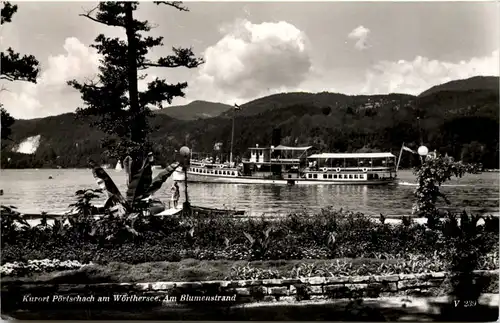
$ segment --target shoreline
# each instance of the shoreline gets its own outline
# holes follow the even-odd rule
[[[345,211],[349,211],[355,213],[361,213],[367,217],[378,221],[382,214],[386,220],[390,222],[395,221],[401,221],[403,217],[408,217],[411,219],[426,219],[410,214],[394,214],[372,213],[366,213],[349,209],[345,209]],[[263,214],[245,210],[241,211],[244,212],[231,217],[235,219],[249,219],[264,218],[272,220],[275,219],[283,218],[289,215],[288,213]],[[481,216],[488,217],[486,216],[500,217],[500,209],[491,209],[484,208],[477,210],[468,210],[468,213],[477,214]],[[32,221],[40,221],[42,218],[42,212],[22,211],[18,208],[14,210],[18,212],[29,222]],[[46,212],[47,221],[52,221],[56,219],[60,219],[66,215],[73,214],[69,209],[64,211],[55,211],[51,213]],[[170,216],[182,210],[181,204],[177,209],[171,208],[167,208],[158,215],[162,217],[166,216]],[[321,210],[315,211],[313,210],[308,213],[301,214],[301,216],[313,216]],[[233,209],[216,209],[222,211],[233,212]],[[462,211],[458,209],[456,210],[451,210],[452,213],[458,213]],[[94,218],[99,218],[103,214],[94,214]],[[447,208],[440,209],[444,212],[448,210]],[[101,205],[93,205],[98,208],[103,206]],[[443,212],[441,219],[445,218]],[[204,207],[208,209],[213,207]]]
[[[385,224],[395,225],[399,224],[403,221],[403,217],[407,216],[409,215],[404,215],[396,217],[385,216]],[[412,222],[421,225],[427,223],[427,218],[419,217],[415,217],[409,216]],[[32,227],[36,226],[40,224],[42,217],[38,218],[32,218],[27,220],[27,223]],[[261,217],[243,216],[233,216],[232,218],[236,220],[242,220],[255,218],[259,218]],[[62,217],[62,216],[55,218],[47,218],[47,225],[52,225],[56,219]],[[380,222],[379,216],[366,216],[371,220],[375,222]],[[500,212],[493,213],[488,213],[482,215],[487,216],[500,217]],[[272,217],[268,217],[269,220],[273,220],[282,218],[278,216],[274,216]],[[98,219],[100,216],[95,214],[94,218]],[[457,219],[459,224],[461,219]],[[440,218],[441,220],[445,220],[445,218]],[[67,224],[68,223],[66,219]]]
[[[0,170],[52,170],[56,171],[61,170],[89,170],[89,168],[87,167],[68,167],[66,168],[0,168]],[[500,173],[500,169],[484,169],[479,172],[480,173]],[[399,171],[413,171],[413,168],[399,168],[398,172]],[[106,170],[116,170],[113,168],[103,168]],[[153,169],[159,170],[165,168],[155,168]]]

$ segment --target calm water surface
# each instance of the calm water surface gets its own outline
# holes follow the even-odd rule
[[[381,213],[391,215],[410,214],[414,199],[415,177],[410,171],[402,171],[398,173],[400,184],[392,186],[349,186],[345,185],[283,186],[236,184],[203,184],[189,183],[188,188],[191,204],[199,206],[245,210],[250,215],[275,214],[286,214],[303,210],[312,211],[330,206],[377,215]],[[0,175],[0,188],[4,190],[4,195],[0,197],[0,204],[17,206],[21,212],[32,213],[44,211],[51,212],[65,211],[69,209],[68,205],[75,201],[75,190],[97,187],[90,170],[80,169],[69,169],[41,170],[30,169],[28,170],[1,170]],[[467,175],[460,179],[455,179],[445,184],[442,190],[448,197],[454,207],[480,212],[499,212],[499,173],[484,173],[474,175]],[[107,171],[124,194],[126,187],[125,172]],[[168,202],[172,180],[169,179],[155,196]],[[181,203],[184,198],[184,188],[181,184]],[[154,170],[155,176],[160,170]],[[99,202],[105,202],[103,197]]]

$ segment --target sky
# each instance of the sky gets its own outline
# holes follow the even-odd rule
[[[140,4],[136,18],[154,23],[151,36],[163,36],[165,46],[153,50],[148,57],[155,58],[171,54],[171,46],[192,47],[196,55],[205,59],[205,64],[195,69],[178,68],[172,69],[152,68],[147,71],[148,77],[140,82],[140,89],[145,89],[147,82],[157,77],[164,78],[171,83],[188,82],[185,98],[174,98],[173,105],[186,104],[195,100],[241,104],[260,97],[281,92],[335,92],[349,94],[419,93],[437,84],[478,75],[499,75],[500,6],[494,2],[186,2],[190,12],[181,12],[166,6],[158,6],[149,1]],[[1,83],[0,100],[9,113],[20,120],[72,112],[84,105],[78,92],[65,83],[70,80],[88,81],[97,75],[100,57],[90,45],[98,34],[102,33],[109,37],[126,37],[120,28],[103,26],[78,15],[95,6],[96,2],[12,2],[19,6],[12,22],[1,27],[1,50],[11,47],[17,52],[35,55],[42,65],[37,84],[18,82]]]

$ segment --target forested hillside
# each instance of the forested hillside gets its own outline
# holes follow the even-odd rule
[[[192,120],[209,118],[216,117],[222,113],[232,108],[232,106],[226,104],[203,101],[196,100],[186,105],[173,106],[155,110],[155,113],[159,114],[163,114],[176,119],[183,120]]]
[[[456,80],[452,81],[442,84],[434,86],[420,94],[419,97],[421,97],[442,91],[459,91],[482,90],[486,90],[499,91],[499,81],[498,77],[492,76],[477,76],[462,80]]]
[[[293,145],[314,145],[325,151],[356,151],[362,149],[374,149],[398,153],[403,142],[416,149],[421,141],[430,148],[466,161],[481,162],[488,168],[498,168],[499,160],[499,93],[491,85],[491,79],[487,78],[483,89],[478,88],[478,80],[473,78],[474,85],[467,90],[467,84],[454,84],[460,90],[451,90],[448,84],[432,88],[432,92],[418,97],[399,94],[368,96],[350,96],[333,93],[287,93],[269,96],[243,104],[242,109],[236,112],[234,152],[237,156],[245,154],[248,147],[270,145],[273,128],[281,128],[282,144]],[[86,122],[74,119],[74,113],[34,120],[19,120],[12,127],[12,142],[2,142],[2,167],[84,167],[89,157],[106,162],[115,162],[107,160],[100,145],[102,133],[90,128]],[[211,152],[215,142],[222,142],[224,153],[229,151],[231,134],[231,109],[218,117],[194,120],[177,120],[163,114],[155,114],[151,121],[154,130],[151,135],[158,161],[164,162],[172,158],[174,150],[187,143],[197,152]],[[40,147],[34,156],[11,153],[12,148],[29,136],[42,135]],[[417,161],[409,154],[403,154],[402,166],[408,166]],[[458,82],[467,83],[471,79]]]

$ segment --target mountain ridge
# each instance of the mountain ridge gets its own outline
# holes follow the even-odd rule
[[[356,101],[362,101],[368,98],[373,99],[388,97],[410,99],[410,98],[419,99],[434,93],[450,91],[486,90],[499,91],[500,83],[498,76],[475,76],[470,78],[455,80],[433,86],[417,95],[401,93],[396,93],[365,95],[360,94],[356,95],[351,95],[335,92],[286,92],[268,95],[247,102],[240,105],[242,115],[253,115],[261,113],[271,109],[279,108],[292,104],[312,103],[316,105],[321,105],[326,106],[356,103]],[[176,105],[152,110],[156,114],[162,114],[179,120],[188,121],[218,117],[230,117],[233,106],[228,104],[201,100],[196,100],[184,105]],[[38,120],[68,114],[74,114],[74,112],[67,112],[62,114],[44,117],[39,117],[31,119],[15,119],[20,121],[31,120]]]
[[[226,111],[232,107],[226,104],[215,102],[206,101],[200,100],[195,100],[185,105],[181,105],[171,106],[161,109],[153,110],[157,114],[164,114],[171,117],[181,120],[195,120],[201,118],[208,118],[215,117]]]
[[[499,91],[500,84],[498,76],[475,76],[470,78],[454,80],[441,84],[433,86],[419,94],[418,97],[423,97],[435,93],[442,91],[459,91],[480,90],[484,90],[486,89],[494,91]]]
[[[336,93],[292,93],[278,94],[254,100],[242,105],[235,115],[235,130],[234,153],[241,155],[256,144],[269,145],[274,127],[282,129],[282,143],[290,145],[314,144],[328,151],[355,151],[364,147],[398,151],[402,141],[415,149],[422,139],[432,147],[436,147],[458,158],[465,156],[472,160],[485,158],[492,165],[498,165],[498,129],[499,109],[498,90],[494,90],[489,86],[479,90],[475,84],[467,91],[463,85],[456,92],[445,87],[422,97],[400,94],[366,96],[352,96]],[[75,119],[75,113],[67,113],[62,115],[30,120],[17,120],[12,127],[12,142],[2,142],[2,167],[53,167],[58,164],[64,167],[83,167],[88,157],[98,160],[107,161],[100,143],[103,133],[91,127],[85,120]],[[197,151],[211,151],[215,142],[223,142],[223,152],[227,153],[230,144],[233,106],[225,105],[230,108],[216,117],[179,120],[162,113],[155,113],[151,121],[153,129],[151,136],[159,161],[166,156],[173,154],[173,150],[187,143]],[[38,134],[42,137],[38,151],[33,155],[26,156],[13,153],[12,148],[26,138]],[[420,118],[422,131],[418,129],[417,117]],[[8,158],[12,159],[11,164],[6,164]],[[411,161],[403,160],[403,164]]]

